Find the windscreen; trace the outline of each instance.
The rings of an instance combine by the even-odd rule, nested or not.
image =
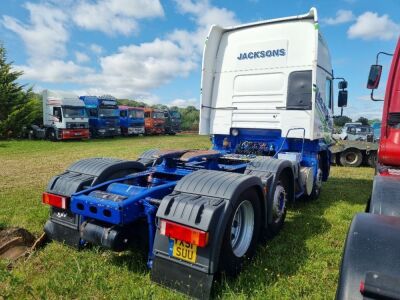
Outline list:
[[[164,113],[162,112],[153,112],[153,118],[156,119],[158,118],[163,119],[164,117]]]
[[[63,106],[62,108],[63,110],[63,116],[66,118],[83,118],[87,117],[86,111],[85,107],[64,106]]]
[[[172,111],[171,114],[172,118],[177,118],[177,119],[181,118],[181,116],[179,112],[177,111]]]
[[[99,116],[102,117],[119,117],[119,110],[112,108],[100,108],[99,111]]]
[[[144,112],[140,110],[132,110],[130,111],[129,112],[129,117],[132,118],[144,118]]]

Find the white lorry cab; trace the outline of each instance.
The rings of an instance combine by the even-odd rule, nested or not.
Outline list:
[[[232,147],[241,147],[239,143],[260,141],[267,142],[268,149],[275,150],[281,145],[283,137],[306,139],[306,144],[310,141],[322,141],[329,145],[333,128],[333,74],[329,49],[319,29],[316,9],[312,8],[307,14],[246,24],[233,27],[224,28],[216,25],[211,28],[206,42],[203,59],[201,91],[201,109],[200,134],[211,134],[221,147],[230,143]],[[347,91],[342,90],[341,106],[346,106]],[[308,145],[318,152],[318,142]],[[239,138],[234,139],[226,137],[232,133]],[[283,146],[287,151],[290,146],[287,142]]]
[[[54,141],[56,140],[75,139],[85,139],[89,138],[89,126],[88,119],[84,103],[78,96],[71,93],[59,92],[54,92],[47,90],[42,91],[43,103],[43,122],[46,132],[46,137]]]

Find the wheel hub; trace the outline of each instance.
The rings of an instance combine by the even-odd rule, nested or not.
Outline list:
[[[285,211],[286,206],[287,198],[286,192],[284,187],[280,185],[277,185],[275,191],[273,201],[273,219],[275,223],[279,222],[283,215]]]
[[[253,207],[250,201],[246,200],[239,204],[236,210],[232,221],[231,228],[231,245],[234,255],[238,257],[242,257],[247,251],[251,243],[253,237],[255,216]]]

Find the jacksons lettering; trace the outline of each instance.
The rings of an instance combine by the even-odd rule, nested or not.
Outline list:
[[[281,49],[269,50],[263,51],[265,50],[260,51],[250,52],[246,52],[240,53],[240,54],[237,58],[238,60],[253,59],[270,57],[285,56],[286,54],[286,50],[282,48]]]

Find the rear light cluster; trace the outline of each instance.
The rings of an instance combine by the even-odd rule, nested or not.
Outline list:
[[[160,234],[165,236],[199,246],[200,247],[204,247],[208,244],[208,240],[209,234],[207,232],[189,227],[164,220],[160,220]]]
[[[49,205],[60,208],[65,209],[67,208],[69,197],[62,196],[44,192],[42,196],[42,202]]]

